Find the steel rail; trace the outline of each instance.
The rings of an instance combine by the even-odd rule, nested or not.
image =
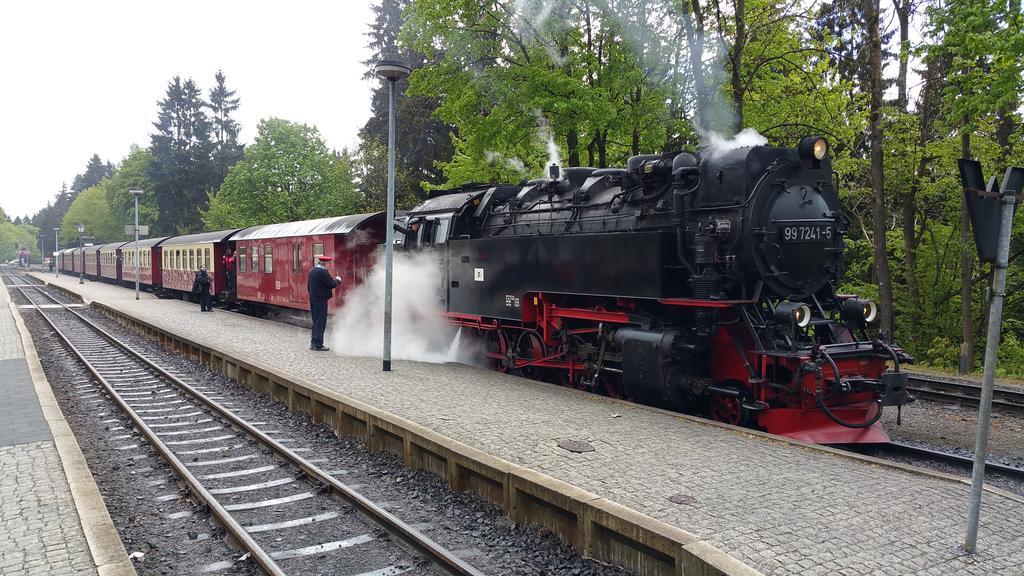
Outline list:
[[[97,369],[28,295],[19,285],[18,290],[36,309],[44,319],[112,398],[133,422],[136,427],[174,471],[186,484],[189,490],[211,513],[251,556],[260,568],[269,576],[286,576],[286,573],[199,481],[161,440]],[[90,325],[87,320],[54,299],[49,298]]]
[[[973,465],[973,456],[963,456],[932,449],[915,446],[899,442],[892,441],[887,444],[882,445],[882,448],[898,453],[907,454],[954,463],[969,468]],[[1020,468],[986,460],[985,466],[988,471],[1001,473],[1019,479],[1024,479],[1024,468]]]
[[[447,571],[458,576],[484,576],[482,573],[417,530],[396,517],[272,438],[140,354],[103,329],[43,291],[44,286],[32,286],[42,294],[65,309],[108,340],[170,381],[214,412],[251,437],[270,448],[274,453],[301,470],[309,477],[329,488],[344,500],[353,505],[373,522],[393,534],[400,537],[405,543],[425,555],[432,561]]]
[[[970,406],[977,406],[980,397],[981,385],[969,382],[941,379],[922,374],[910,374],[908,388],[917,393],[922,397],[934,400],[947,400]],[[1016,390],[1004,388],[996,388],[994,394],[993,405],[1010,410],[1019,411],[1024,411],[1024,390]]]

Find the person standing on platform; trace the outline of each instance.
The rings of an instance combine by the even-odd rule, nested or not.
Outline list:
[[[227,248],[222,260],[225,278],[225,289],[229,294],[235,292],[235,256],[232,248]]]
[[[326,351],[330,348],[323,346],[323,338],[327,320],[328,304],[334,289],[342,283],[339,275],[332,278],[326,268],[326,263],[333,261],[333,257],[322,255],[318,257],[317,265],[312,268],[308,276],[308,289],[310,308],[312,320],[312,332],[310,349],[316,351]]]
[[[202,312],[212,311],[212,296],[210,292],[210,287],[212,283],[212,279],[206,270],[205,266],[201,266],[199,271],[196,272],[193,288],[193,292],[198,294]]]

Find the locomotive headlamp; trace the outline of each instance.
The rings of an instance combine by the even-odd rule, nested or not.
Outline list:
[[[829,151],[829,143],[823,138],[815,136],[809,136],[801,139],[798,147],[798,151],[801,158],[807,160],[813,159],[819,161],[824,159],[827,155]]]
[[[842,309],[842,316],[844,320],[862,325],[866,325],[872,323],[877,317],[877,305],[873,302],[867,299],[849,298],[843,302]]]
[[[774,312],[775,318],[778,322],[786,324],[792,324],[800,328],[806,327],[810,323],[811,317],[811,312],[809,307],[805,304],[798,302],[794,302],[784,301],[777,305]]]

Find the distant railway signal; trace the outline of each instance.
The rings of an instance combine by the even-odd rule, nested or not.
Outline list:
[[[1024,167],[1007,167],[1000,190],[996,193],[994,176],[985,186],[980,163],[974,160],[959,159],[960,174],[965,197],[965,205],[972,223],[976,246],[981,262],[993,262],[994,272],[990,295],[989,321],[987,331],[983,385],[979,408],[978,427],[972,477],[972,485],[968,513],[968,530],[964,548],[969,554],[976,551],[985,462],[990,424],[995,372],[1000,340],[1001,322],[1010,239],[1017,197],[1024,186]]]

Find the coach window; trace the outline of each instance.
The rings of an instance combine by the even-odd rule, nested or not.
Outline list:
[[[175,250],[174,253],[174,269],[177,269],[176,270],[181,268],[181,254],[180,250]]]
[[[247,247],[239,247],[237,260],[238,266],[238,271],[243,273],[247,271]]]
[[[211,266],[210,249],[205,247],[204,252],[204,260],[207,270],[211,270]]]
[[[272,245],[264,245],[263,249],[264,253],[264,273],[271,273],[273,269],[273,259],[272,261],[273,250]]]
[[[324,243],[314,243],[312,251],[312,265],[316,265],[318,257],[324,254]]]
[[[251,272],[258,273],[259,271],[259,245],[254,243],[252,247],[251,262]]]

